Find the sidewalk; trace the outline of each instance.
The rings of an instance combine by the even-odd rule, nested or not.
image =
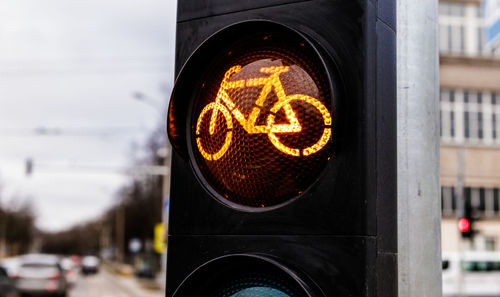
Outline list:
[[[110,263],[104,264],[104,268],[109,274],[108,276],[112,282],[113,281],[119,282],[119,285],[132,293],[133,296],[148,297],[163,297],[165,293],[164,292],[161,287],[161,280],[157,279],[152,280],[140,279],[134,277],[132,272],[126,267],[118,267]]]

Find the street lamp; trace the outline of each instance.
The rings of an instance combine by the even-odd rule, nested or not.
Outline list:
[[[171,146],[168,140],[166,138],[164,145],[158,149],[156,153],[159,157],[163,158],[163,165],[168,171],[163,175],[162,188],[162,218],[164,234],[167,235],[168,225],[168,211],[170,187]],[[139,91],[133,91],[133,98],[150,106],[154,108],[160,118],[161,122],[164,122],[165,116],[167,114],[162,111],[166,110],[161,102]],[[162,286],[165,290],[166,270],[166,249],[162,254],[161,272],[162,276]],[[167,245],[164,246],[168,249]]]

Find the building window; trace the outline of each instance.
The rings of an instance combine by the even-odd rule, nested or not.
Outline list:
[[[443,135],[442,124],[443,123],[442,110],[440,110],[439,115],[439,121],[440,137],[444,136]]]
[[[465,5],[462,3],[458,3],[440,2],[439,5],[439,14],[441,15],[456,16],[464,16],[465,14]]]
[[[483,188],[479,188],[479,204],[477,208],[480,211],[484,212],[486,209],[485,193],[485,189]]]
[[[499,189],[493,189],[493,197],[494,213],[498,213],[500,210],[500,206],[499,208],[500,203],[499,198],[500,200],[499,193]]]
[[[442,25],[440,25],[439,28],[439,42],[440,50],[441,52],[445,52],[449,51],[448,45],[448,41],[449,35],[447,31],[448,26]]]
[[[460,51],[458,52],[462,53],[465,52],[465,41],[464,26],[459,26],[460,34],[459,40],[460,42]]]
[[[455,134],[455,120],[454,111],[452,111],[454,110],[450,111],[450,134],[451,138],[454,138]]]
[[[482,112],[478,112],[477,115],[477,123],[478,125],[477,129],[478,139],[483,139],[483,121],[482,116],[483,116]]]
[[[470,131],[469,126],[470,122],[469,117],[469,113],[470,112],[466,111],[464,113],[464,137],[468,139],[469,137],[470,139]]]
[[[495,139],[497,138],[497,132],[496,128],[497,122],[496,115],[494,112],[492,115],[492,138]]]
[[[455,101],[455,90],[449,90],[443,89],[440,93],[440,100],[441,104],[440,115],[440,132],[441,136],[444,140],[449,141],[453,140],[456,136],[456,114],[455,109],[456,105]]]
[[[466,139],[470,138],[470,126],[469,108],[469,93],[468,91],[464,91],[463,93],[463,97],[464,117],[464,136]]]
[[[494,210],[494,204],[493,189],[491,188],[486,188],[485,190],[484,188],[485,206],[485,216],[490,217],[494,216],[495,211]]]
[[[492,113],[492,136],[493,140],[496,140],[500,138],[498,135],[499,126],[499,122],[498,117],[500,114],[500,105],[497,105],[497,94],[492,92],[491,97],[491,101],[492,109],[491,107]]]
[[[459,3],[441,2],[439,5],[439,27],[440,49],[441,53],[476,55],[487,55],[491,56],[495,55],[494,48],[485,47],[486,36],[485,27],[484,16],[482,12],[483,9],[479,3]]]
[[[470,204],[473,209],[474,215],[479,218],[490,217],[500,218],[500,188],[493,188],[463,187],[463,206]],[[441,203],[442,215],[445,217],[456,217],[463,214],[459,207],[460,204],[458,198],[455,192],[457,190],[455,187],[443,186],[441,189]]]
[[[465,139],[476,140],[483,138],[483,132],[482,109],[482,94],[479,92],[468,91],[464,91],[464,135]]]
[[[442,187],[441,191],[442,203],[442,211],[444,216],[452,216],[456,208],[453,190],[453,187]]]
[[[442,89],[440,93],[440,133],[441,137],[444,142],[464,142],[491,144],[500,144],[500,103],[497,104],[498,93],[486,91],[481,91],[454,89]]]
[[[470,205],[474,208],[478,206],[477,205],[474,200],[476,199],[473,199],[472,194],[473,192],[471,188],[467,187],[465,188],[464,189],[464,206],[469,205]]]
[[[485,42],[485,28],[481,27],[480,27],[478,28],[477,29],[477,42],[478,52],[483,52],[483,46]]]
[[[496,246],[496,242],[495,238],[486,238],[485,241],[485,249],[488,251],[495,251]],[[498,265],[499,269],[500,267],[500,262]]]

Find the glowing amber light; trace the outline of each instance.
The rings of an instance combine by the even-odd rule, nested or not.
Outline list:
[[[218,91],[214,102],[207,104],[199,115],[196,127],[197,142],[197,146],[202,156],[207,160],[218,160],[225,154],[231,143],[233,125],[230,112],[245,130],[249,134],[263,133],[267,134],[271,142],[279,151],[292,156],[300,156],[300,149],[289,147],[282,143],[275,134],[278,133],[300,133],[302,129],[298,119],[290,103],[292,101],[303,101],[315,107],[322,116],[323,122],[325,126],[321,137],[317,142],[310,146],[302,149],[302,155],[307,156],[315,153],[323,148],[328,142],[331,136],[331,116],[326,107],[318,100],[309,96],[301,94],[296,94],[287,96],[280,80],[280,74],[289,71],[289,66],[278,66],[264,67],[260,68],[260,72],[271,75],[267,77],[257,78],[253,78],[228,82],[232,75],[238,72],[242,67],[238,65],[230,68],[225,74]],[[205,114],[211,110],[209,126],[209,134],[213,135],[216,129],[218,112],[220,112],[224,115],[227,132],[224,142],[220,150],[212,154],[209,153],[204,149],[200,140],[200,128],[204,119]],[[253,108],[247,120],[239,109],[234,104],[227,92],[230,89],[246,87],[250,87],[263,86],[262,90],[255,102],[256,107]],[[274,90],[279,100],[272,107],[268,116],[266,125],[255,125],[268,94]],[[286,117],[289,122],[288,124],[275,124],[275,115],[280,109],[284,110]]]
[[[231,141],[232,131],[231,132],[232,126],[232,121],[231,116],[228,110],[224,106],[217,102],[215,102],[207,105],[202,111],[200,115],[201,120],[207,111],[212,110],[212,118],[216,118],[219,110],[222,112],[226,120],[228,131],[223,145],[221,149],[217,153],[211,154],[207,153],[202,147],[200,138],[197,138],[197,144],[201,154],[205,159],[210,160],[216,160],[223,156],[229,147]],[[215,129],[215,124],[212,124],[211,120],[210,129],[210,134],[213,134]],[[201,122],[199,119],[196,131],[198,135],[200,132],[200,126]]]
[[[250,207],[256,210],[265,210],[272,206],[277,206],[299,197],[316,181],[334,155],[335,127],[335,111],[332,81],[316,51],[302,39],[284,34],[275,35],[267,33],[260,36],[256,35],[233,45],[212,61],[206,60],[212,65],[198,85],[192,85],[195,93],[190,120],[190,156],[197,175],[214,196],[226,205]]]

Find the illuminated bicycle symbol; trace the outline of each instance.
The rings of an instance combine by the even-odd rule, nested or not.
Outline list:
[[[214,102],[207,104],[202,110],[198,118],[196,128],[196,138],[197,146],[202,156],[208,160],[216,160],[222,157],[226,152],[231,144],[233,123],[232,116],[237,120],[247,133],[252,134],[262,133],[267,134],[270,141],[279,151],[292,156],[308,156],[322,149],[328,142],[331,136],[331,116],[326,107],[317,99],[306,95],[300,94],[286,95],[279,77],[281,73],[288,72],[289,66],[278,66],[264,67],[260,68],[260,72],[270,74],[268,77],[260,78],[252,78],[245,80],[229,81],[230,77],[242,68],[238,65],[232,67],[226,72],[222,81]],[[296,148],[292,148],[287,146],[280,141],[276,135],[280,133],[298,133],[302,131],[302,127],[290,103],[293,101],[302,101],[311,105],[318,110],[322,116],[324,127],[322,135],[318,141],[312,145],[301,150]],[[209,135],[215,134],[218,113],[221,112],[225,119],[227,127],[227,134],[223,145],[218,151],[212,154],[208,153],[202,146],[200,133],[204,115],[213,109],[210,117],[209,128]],[[227,90],[231,89],[249,87],[254,87],[256,86],[263,86],[262,91],[256,100],[255,105],[247,119],[237,107],[228,95]],[[274,89],[279,100],[272,107],[266,121],[266,125],[255,125],[268,94]],[[275,124],[275,117],[280,109],[284,110],[286,117],[289,122],[288,124]]]

